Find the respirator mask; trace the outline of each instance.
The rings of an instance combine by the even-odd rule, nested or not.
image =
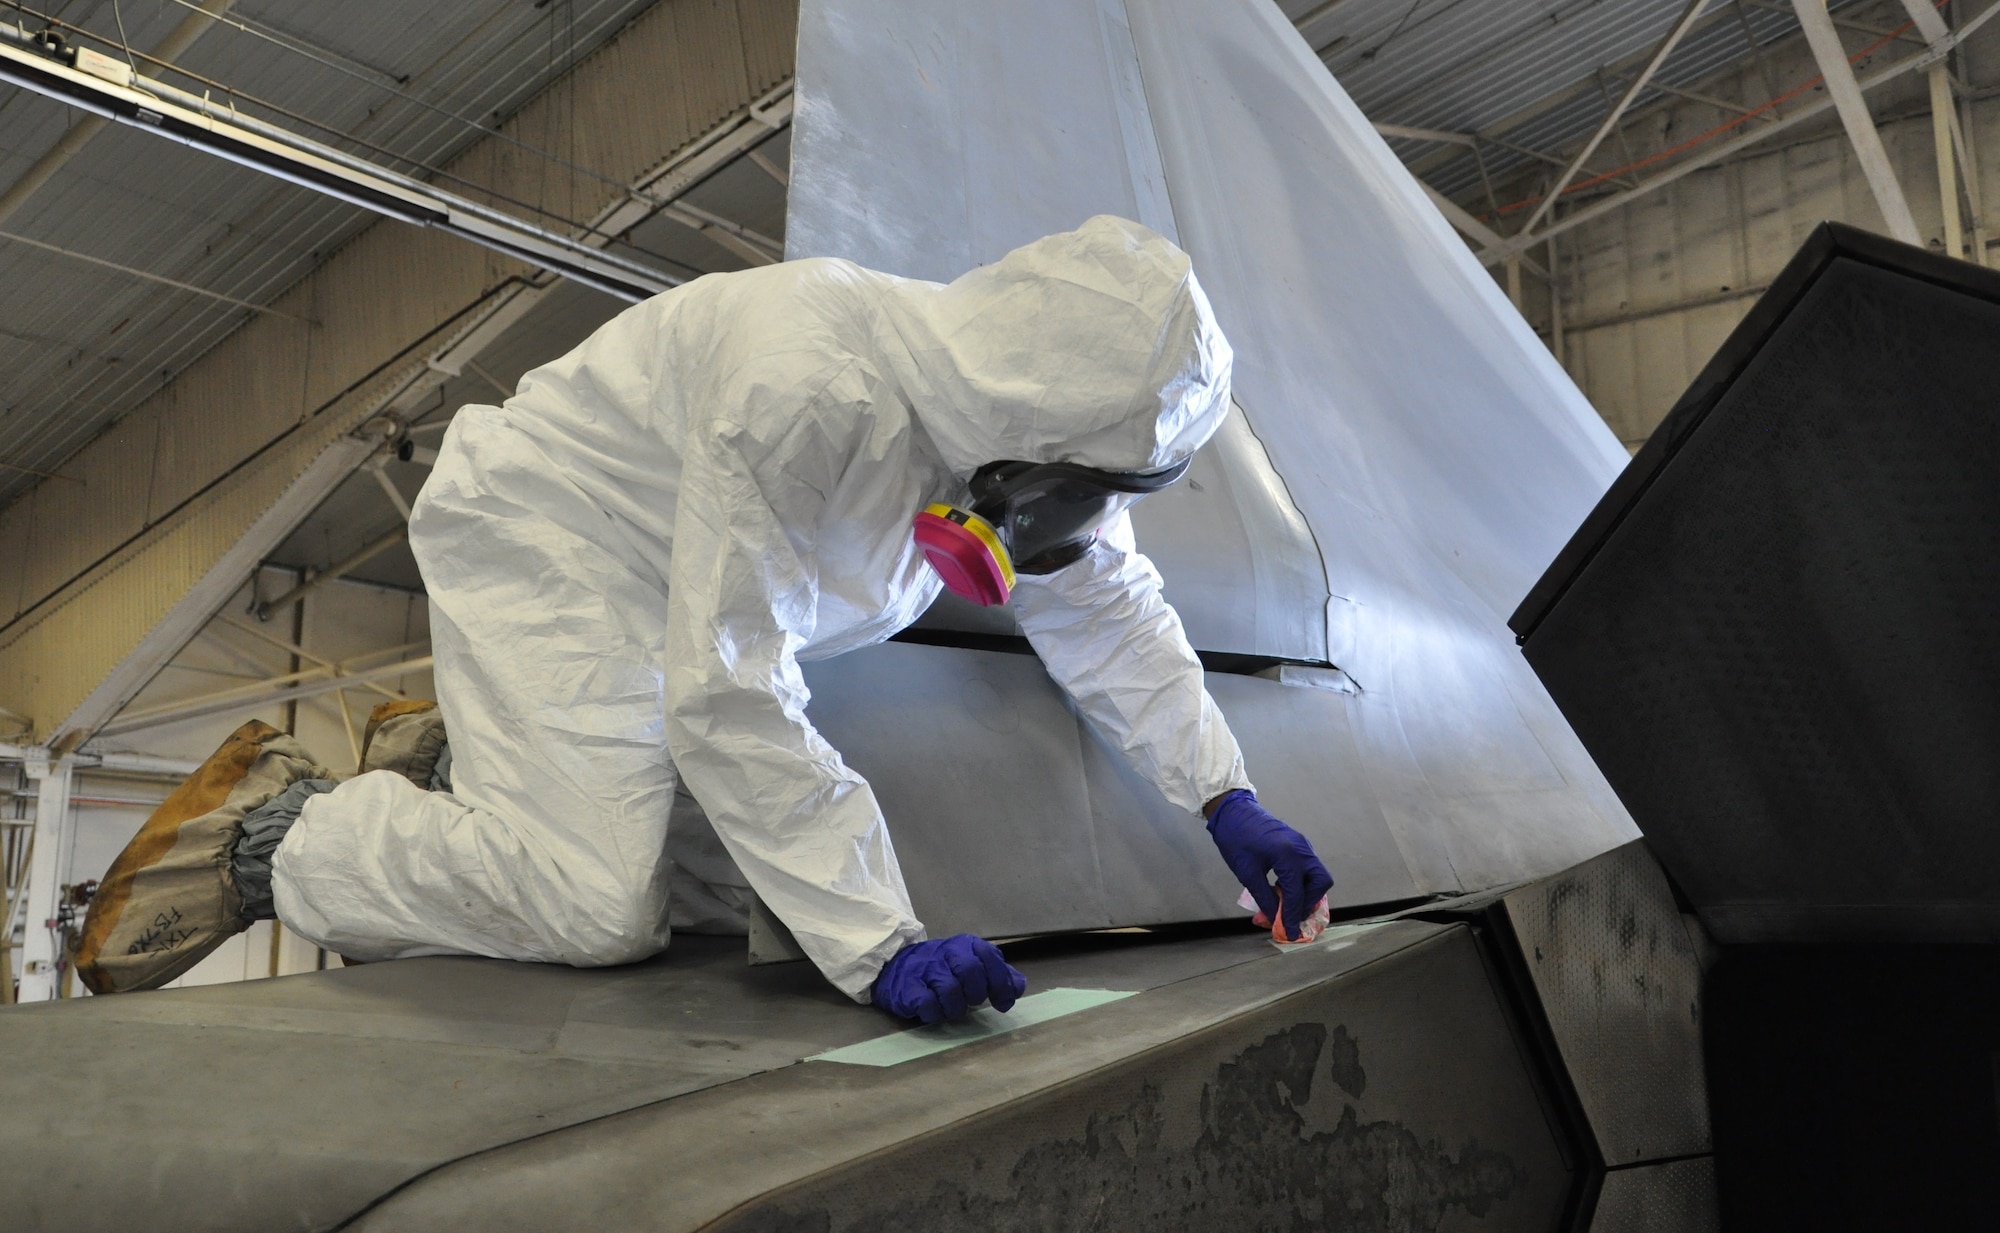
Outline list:
[[[971,479],[972,507],[932,504],[914,517],[915,539],[931,565],[951,592],[986,607],[1008,601],[1019,574],[1048,574],[1078,560],[1088,552],[1101,530],[1139,498],[1171,485],[1189,470],[1190,458],[1165,468],[1142,472],[1112,472],[1065,462],[1001,461],[982,466]]]

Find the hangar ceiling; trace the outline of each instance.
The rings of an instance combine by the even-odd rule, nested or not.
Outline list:
[[[349,238],[375,219],[365,210],[177,146],[126,126],[109,125],[42,184],[0,220],[0,468],[0,505],[18,496],[256,312]],[[652,0],[463,0],[449,5],[412,5],[373,0],[251,0],[225,9],[170,70],[143,56],[201,8],[189,0],[51,0],[12,6],[0,20],[124,58],[128,44],[135,62],[174,86],[231,101],[240,110],[409,173],[439,167],[617,31]],[[86,116],[37,94],[0,87],[0,186],[17,187]],[[562,154],[571,135],[557,130],[521,144],[521,156],[543,160],[551,177],[575,174]]]
[[[1484,182],[1534,165],[1553,166],[1597,126],[1624,86],[1689,7],[1686,0],[1337,0],[1287,0],[1282,6],[1364,112],[1375,122],[1464,138],[1453,142],[1391,136],[1392,148],[1426,181],[1455,199],[1477,200]],[[1630,110],[1635,117],[1656,104],[1703,95],[1702,83],[1736,71],[1800,30],[1788,3],[1762,0],[1710,0]],[[1854,8],[1836,1],[1830,9]]]
[[[366,211],[113,124],[48,175],[52,152],[82,117],[26,90],[0,88],[0,213],[0,275],[0,506],[40,483],[72,483],[62,469],[73,454],[374,220]],[[302,134],[461,192],[477,189],[437,170],[651,4],[651,0],[481,0],[417,7],[380,0],[47,0],[15,6],[11,20],[119,56],[184,88],[202,90]],[[1551,176],[1598,127],[1666,34],[1688,15],[1686,0],[1277,0],[1313,48],[1420,178],[1506,233],[1508,188]],[[1771,0],[1709,0],[1621,120],[1638,125],[1650,110],[1690,99],[1715,103],[1730,130],[1755,121],[1767,108],[1713,98],[1704,85],[1754,66],[1800,30],[1788,4]],[[511,329],[477,366],[447,383],[422,414],[432,428],[464,402],[496,400],[521,372],[556,355],[617,309],[610,297],[568,284]],[[399,515],[374,471],[353,476],[272,555],[273,564],[322,570],[393,527]],[[683,200],[781,243],[787,135],[780,132],[694,189]],[[627,254],[679,275],[737,268],[759,257],[659,217],[628,237]],[[554,119],[543,133],[507,138],[551,180],[598,174],[577,161],[575,135]],[[1921,45],[1891,5],[1835,2],[1837,18],[1855,38]],[[1582,200],[1635,182],[1628,145],[1614,132],[1582,170]],[[170,68],[143,57],[204,8],[221,16]],[[354,577],[402,587],[419,585],[407,548],[396,547],[354,569]],[[389,462],[382,473],[407,497],[422,483],[422,464]],[[548,226],[571,224],[530,199],[498,203]],[[23,198],[39,167],[48,182]]]

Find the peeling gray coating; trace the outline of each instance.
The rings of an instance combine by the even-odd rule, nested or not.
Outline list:
[[[1358,1099],[1366,1093],[1367,1077],[1361,1065],[1358,1045],[1344,1025],[1334,1028],[1330,1039],[1329,1068],[1331,1080],[1350,1096]]]
[[[1367,1085],[1359,1046],[1346,1028],[1307,1021],[1272,1033],[1218,1065],[1201,1088],[1194,1135],[1176,1124],[1176,1103],[1159,1085],[1147,1081],[1122,1109],[1091,1114],[1081,1135],[1050,1139],[1007,1153],[1005,1136],[968,1163],[974,1175],[1014,1159],[1003,1185],[932,1176],[927,1185],[868,1196],[852,1184],[822,1190],[794,1206],[780,1204],[721,1226],[730,1233],[880,1233],[920,1229],[948,1233],[1037,1233],[1050,1229],[1151,1230],[1190,1228],[1280,1233],[1337,1227],[1362,1233],[1431,1233],[1455,1210],[1480,1219],[1513,1192],[1524,1176],[1512,1158],[1468,1138],[1452,1146],[1421,1136],[1400,1122],[1363,1119],[1352,1104],[1343,1102],[1332,1129],[1313,1131],[1307,1109],[1324,1058],[1333,1083],[1354,1096]]]
[[[604,1229],[679,1233],[1050,1230],[1056,1233],[1246,1233],[1327,1228],[1550,1233],[1564,1209],[1573,1179],[1476,939],[1466,926],[1403,921],[1357,935],[1348,946],[1277,956],[1266,942],[1211,939],[1207,968],[1156,969],[1180,944],[1125,945],[1081,963],[1023,956],[1037,985],[1087,985],[1114,969],[1152,986],[1143,994],[895,1067],[792,1065],[474,1155],[433,1171],[343,1227],[374,1231],[477,1228],[484,1233],[600,1233]]]

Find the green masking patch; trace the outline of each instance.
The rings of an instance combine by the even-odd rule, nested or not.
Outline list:
[[[1131,991],[1055,988],[1021,998],[1009,1012],[1004,1014],[983,1006],[959,1022],[919,1027],[812,1056],[803,1060],[881,1067],[892,1066],[1132,996]]]

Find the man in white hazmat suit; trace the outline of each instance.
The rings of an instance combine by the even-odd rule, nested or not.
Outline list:
[[[700,803],[733,863],[834,986],[909,1017],[953,1017],[986,1000],[1005,1010],[1023,984],[989,944],[967,937],[926,943],[871,788],[809,724],[799,663],[878,643],[912,623],[945,584],[985,602],[1006,598],[1053,678],[1168,799],[1200,816],[1280,936],[1298,937],[1331,881],[1303,837],[1258,808],[1237,749],[1151,563],[1135,550],[1126,504],[1178,475],[1228,412],[1231,355],[1182,251],[1139,225],[1101,216],[940,287],[819,258],[701,279],[626,310],[566,356],[526,375],[503,407],[466,406],[454,420],[408,525],[430,595],[437,695],[450,750],[449,791],[381,770],[334,785],[286,736],[242,730],[217,756],[243,772],[164,813],[182,848],[222,844],[202,857],[223,883],[207,934],[225,936],[259,913],[350,959],[469,954],[590,966],[641,960],[669,943],[669,825],[678,786]],[[203,936],[149,947],[145,924],[158,918],[130,849],[106,884],[131,920],[92,921],[81,968],[111,988],[146,987],[184,969]]]

